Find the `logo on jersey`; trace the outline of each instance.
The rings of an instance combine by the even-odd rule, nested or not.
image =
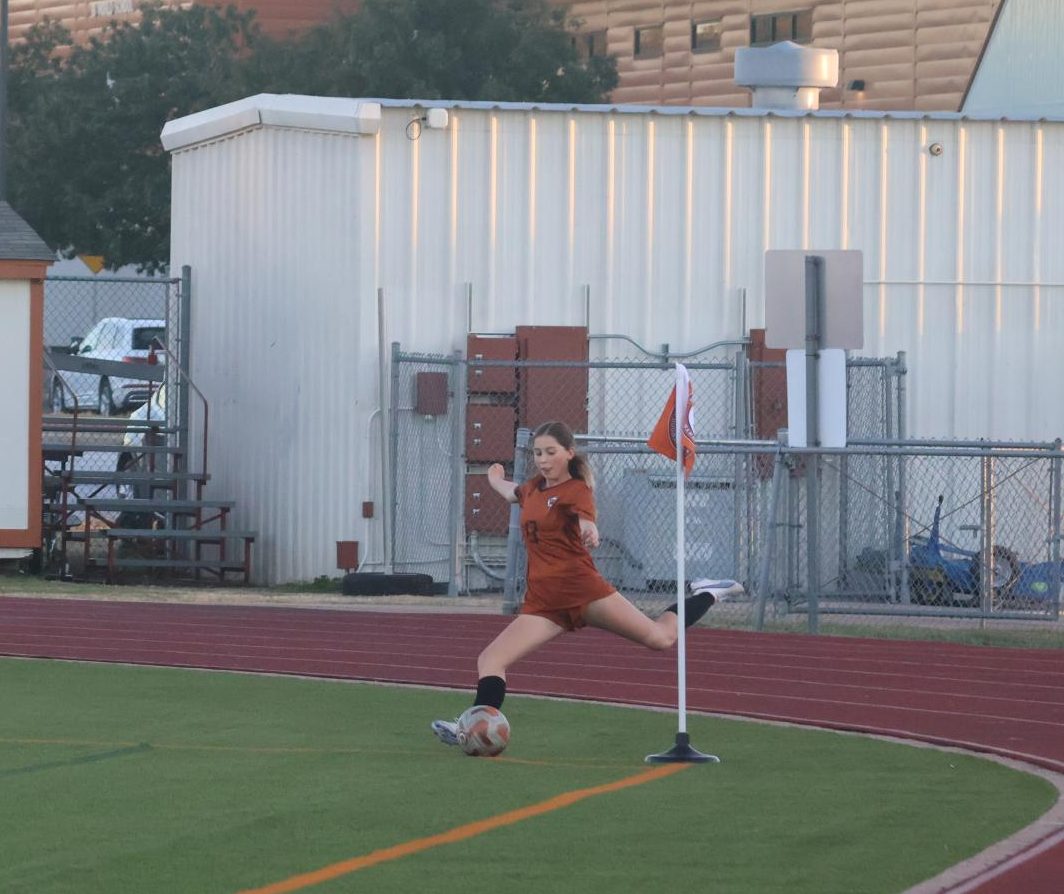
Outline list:
[[[547,510],[550,510],[557,501],[558,497],[556,496],[550,496],[547,501]]]

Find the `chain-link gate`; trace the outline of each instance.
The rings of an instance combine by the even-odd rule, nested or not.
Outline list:
[[[391,395],[390,456],[392,500],[387,541],[390,546],[390,563],[394,570],[429,574],[437,581],[448,581],[452,593],[457,591],[458,526],[460,522],[460,486],[465,475],[461,439],[461,406],[454,396],[462,391],[460,376],[465,370],[460,358],[440,356],[408,357],[393,348]],[[476,533],[471,531],[473,550],[477,547]]]
[[[559,417],[573,428],[593,462],[603,544],[595,555],[607,577],[649,609],[674,591],[675,487],[669,463],[649,452],[644,443],[674,382],[673,357],[651,354],[628,340],[613,336],[590,339],[592,358],[585,362],[508,360],[406,354],[393,346],[392,380],[390,557],[393,569],[428,573],[452,592],[499,592],[506,580],[510,507],[487,486],[486,469],[494,461],[502,462],[509,476],[524,457],[515,456],[514,431]],[[772,480],[774,443],[744,454],[706,448],[699,454],[688,492],[688,567],[691,575],[755,579]],[[730,342],[683,357],[694,385],[696,425],[700,437],[719,444],[752,440],[759,429],[758,413],[778,399],[758,383],[759,370],[747,357],[744,342]],[[851,400],[861,433],[885,438],[897,431],[900,364],[892,360],[856,360],[849,367]]]
[[[782,615],[865,614],[1000,618],[1057,617],[1060,599],[1060,445],[906,441],[905,432],[904,355],[883,359],[853,358],[847,364],[849,448],[837,450],[792,450],[763,437],[786,422],[783,364],[750,360],[743,344],[734,342],[683,358],[694,386],[699,452],[686,491],[687,576],[732,577],[744,583],[748,597],[713,613],[734,623],[757,625]],[[573,427],[593,467],[602,543],[594,556],[604,575],[648,612],[663,609],[675,594],[675,482],[672,464],[648,450],[645,442],[675,381],[672,360],[613,337],[591,341],[593,357],[584,363],[406,355],[396,347],[393,355],[391,556],[396,570],[417,570],[447,582],[450,592],[504,592],[508,609],[520,603],[523,553],[508,505],[489,488],[485,473],[490,462],[502,462],[508,474],[522,480],[530,469],[529,428],[556,417]],[[816,454],[815,552],[810,555],[808,474]]]
[[[53,277],[45,279],[43,404],[45,409],[43,451],[46,492],[44,536],[46,560],[73,525],[95,522],[65,508],[70,497],[100,499],[142,496],[110,477],[137,470],[136,464],[147,463],[151,471],[179,471],[186,451],[188,406],[185,382],[177,376],[177,366],[187,364],[190,272],[186,267],[180,279],[81,277]],[[69,493],[55,484],[58,478],[75,473],[98,480],[76,485]]]
[[[44,336],[48,365],[43,378],[45,410],[55,413],[71,412],[74,408],[104,416],[125,415],[144,404],[155,390],[150,383],[161,377],[144,378],[141,374],[156,341],[179,353],[182,346],[181,323],[187,313],[187,302],[181,301],[188,288],[188,276],[181,279],[54,277],[45,279]],[[97,364],[106,374],[90,371]],[[62,361],[68,356],[82,362]]]
[[[782,450],[777,454],[773,501],[778,508],[770,521],[769,557],[753,587],[772,615],[800,612],[855,615],[904,615],[969,618],[1031,619],[1059,617],[1061,582],[1061,445],[976,442],[878,442],[841,450]],[[808,482],[799,469],[815,455],[819,458],[816,563],[810,570]]]
[[[396,346],[393,353],[392,380],[390,558],[394,570],[418,571],[448,582],[450,592],[498,590],[505,576],[509,507],[489,490],[485,471],[492,462],[502,462],[513,475],[515,432],[520,425],[559,417],[580,433],[644,441],[673,380],[672,366],[628,344],[611,357],[610,339],[591,339],[597,358],[585,362],[468,360],[459,356],[404,355]],[[728,343],[687,363],[697,395],[699,427],[725,438],[740,436],[748,423],[739,399],[742,369],[733,356],[741,343]]]

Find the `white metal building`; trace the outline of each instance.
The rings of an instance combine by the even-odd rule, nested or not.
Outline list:
[[[967,114],[1011,116],[1018,114],[1034,116],[1064,117],[1064,57],[1060,49],[1060,39],[1064,29],[1064,4],[1057,0],[1003,0],[995,18],[980,60],[961,108]]]
[[[466,332],[507,332],[518,324],[583,325],[587,287],[590,331],[623,333],[644,344],[690,350],[762,324],[763,253],[768,248],[862,249],[865,262],[865,355],[908,353],[911,435],[1049,439],[1064,433],[1064,122],[977,120],[953,114],[855,112],[771,113],[755,110],[416,102],[261,95],[168,123],[162,138],[173,159],[172,268],[193,267],[192,377],[211,399],[211,470],[220,489],[242,507],[237,525],[260,531],[256,578],[273,583],[335,573],[335,540],[379,543],[381,518],[362,519],[361,501],[380,501],[380,346],[397,340],[408,351],[449,353],[464,347]],[[383,333],[378,332],[377,289],[385,293]]]

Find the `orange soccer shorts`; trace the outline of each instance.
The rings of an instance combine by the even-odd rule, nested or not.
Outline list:
[[[588,624],[585,619],[587,604],[565,609],[541,609],[526,604],[521,610],[521,614],[533,615],[545,618],[567,631],[573,631],[584,627]]]

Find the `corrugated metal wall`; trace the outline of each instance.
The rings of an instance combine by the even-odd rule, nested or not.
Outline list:
[[[386,107],[379,136],[364,137],[263,127],[174,153],[173,264],[193,266],[193,378],[211,398],[212,492],[240,500],[238,525],[262,531],[256,576],[273,582],[335,572],[334,540],[355,539],[380,553],[380,493],[376,288],[386,291],[386,342],[399,341],[406,350],[447,353],[464,347],[470,282],[474,332],[511,331],[517,324],[583,324],[585,286],[589,287],[591,331],[624,333],[647,345],[687,350],[742,333],[744,288],[748,326],[762,323],[762,253],[769,248],[859,248],[865,252],[865,355],[909,354],[910,433],[928,436],[1051,438],[1064,432],[1064,258],[1055,235],[1064,229],[1064,123],[974,122],[954,118],[726,115],[619,111],[452,108],[449,128],[412,135],[417,109]],[[363,521],[361,501],[376,500],[379,517]]]

